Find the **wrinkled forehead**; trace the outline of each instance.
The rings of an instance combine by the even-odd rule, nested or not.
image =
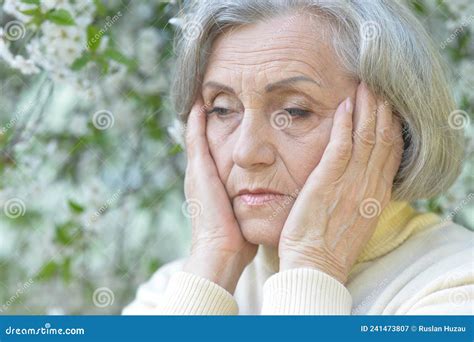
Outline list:
[[[307,76],[327,86],[330,82],[332,75],[338,68],[333,50],[328,39],[327,23],[313,15],[289,14],[257,23],[230,29],[219,35],[213,44],[203,81],[204,84],[210,80],[232,85],[235,89],[243,92],[250,86],[256,91],[260,91],[269,83],[276,82],[283,78],[303,76]]]

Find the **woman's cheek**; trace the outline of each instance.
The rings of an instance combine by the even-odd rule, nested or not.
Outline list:
[[[222,148],[229,143],[234,131],[237,129],[240,121],[236,114],[231,114],[225,118],[221,118],[214,114],[208,117],[207,123],[207,127],[206,132],[210,148],[216,147],[217,148]]]
[[[209,145],[211,149],[215,147],[217,148],[221,146],[226,140],[226,138],[228,135],[228,130],[223,127],[223,125],[218,122],[212,117],[208,119],[206,133]]]
[[[292,136],[286,135],[286,141],[282,144],[281,148],[287,150],[285,154],[288,155],[287,164],[291,170],[292,176],[297,182],[299,186],[303,186],[311,172],[316,168],[320,161],[328,144],[332,125],[332,120],[323,120],[318,126],[311,129],[306,129],[303,133],[303,129],[299,132],[294,131]]]
[[[233,148],[232,143],[232,131],[227,127],[220,122],[212,119],[208,120],[206,132],[210,153],[213,158],[215,163],[218,170],[219,175],[222,179],[226,179],[226,170],[228,164],[231,164]]]

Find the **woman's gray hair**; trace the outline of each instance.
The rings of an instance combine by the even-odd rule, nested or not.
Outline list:
[[[188,115],[200,87],[213,41],[226,30],[280,16],[282,17],[281,28],[291,24],[292,14],[304,12],[316,16],[327,24],[334,49],[341,63],[350,75],[367,84],[376,94],[385,98],[403,122],[405,146],[401,165],[394,182],[393,199],[410,201],[423,198],[429,198],[444,192],[455,180],[460,172],[464,155],[463,131],[453,123],[458,113],[443,69],[442,58],[423,27],[409,9],[396,1],[388,0],[353,1],[342,0],[205,0],[193,2],[185,11],[184,22],[176,39],[177,63],[171,97],[174,108],[182,123],[186,123]]]

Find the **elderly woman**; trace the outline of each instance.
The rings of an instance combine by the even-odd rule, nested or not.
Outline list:
[[[188,15],[180,41],[173,100],[181,119],[186,125],[187,167],[185,181],[185,195],[192,212],[192,247],[189,256],[161,267],[149,281],[139,287],[136,299],[123,310],[127,314],[473,314],[474,292],[472,232],[432,213],[420,213],[410,206],[409,201],[435,196],[446,190],[458,176],[463,158],[463,138],[461,132],[450,125],[450,115],[455,108],[442,68],[439,55],[421,25],[406,8],[393,1],[366,1],[221,0],[197,2]]]

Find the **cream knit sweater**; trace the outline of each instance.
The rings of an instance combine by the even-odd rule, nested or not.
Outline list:
[[[382,213],[376,230],[352,270],[345,286],[330,276],[317,270],[302,268],[278,272],[278,257],[276,249],[260,246],[254,261],[244,270],[233,296],[217,284],[182,270],[184,258],[164,265],[145,283],[139,287],[135,300],[122,310],[124,315],[167,315],[171,314],[194,315],[250,315],[266,314],[305,315],[373,315],[384,314],[391,315],[474,314],[474,233],[450,221],[443,221],[433,213],[418,213],[406,202],[391,202]]]

